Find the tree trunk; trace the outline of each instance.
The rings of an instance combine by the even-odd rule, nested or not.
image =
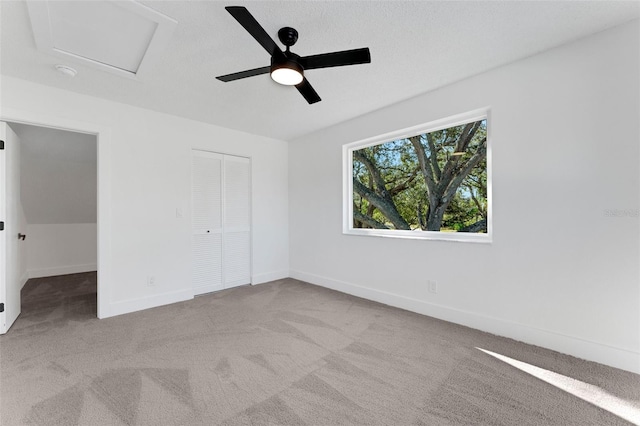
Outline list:
[[[429,209],[429,210],[426,222],[426,231],[440,231],[442,221],[444,213],[448,205],[448,203],[444,204],[439,204],[436,208]]]
[[[410,226],[397,210],[391,194],[386,188],[386,184],[380,172],[371,159],[370,159],[361,151],[354,151],[354,158],[362,163],[367,169],[371,177],[371,181],[375,183],[375,189],[368,188],[361,183],[358,179],[354,178],[353,183],[354,190],[362,197],[366,199],[369,203],[377,208],[393,225],[397,229],[410,229]],[[369,219],[374,222],[379,223],[372,218],[373,209],[370,209]]]
[[[362,197],[366,199],[378,209],[394,226],[397,229],[409,230],[411,228],[402,216],[401,216],[391,198],[388,199],[379,195],[365,186],[358,180],[354,178],[353,181],[353,189]],[[371,218],[369,219],[373,220],[375,219]]]
[[[460,232],[464,232],[477,233],[481,231],[487,232],[487,221],[486,219],[482,219],[466,227],[459,231]]]
[[[354,214],[354,220],[358,221],[360,223],[368,225],[370,228],[377,229],[389,229],[387,226],[377,221],[371,217],[364,215],[360,212],[358,211],[354,211],[353,216]]]
[[[423,229],[429,231],[440,231],[443,215],[461,183],[471,171],[486,155],[486,137],[481,143],[477,150],[469,160],[463,163],[459,156],[450,157],[441,171],[433,167],[433,152],[428,156],[419,136],[409,138],[416,152],[421,171],[424,176],[427,189],[427,196],[429,204],[427,210],[426,225]],[[479,122],[467,124],[456,146],[456,151],[464,152],[473,136],[479,127]]]

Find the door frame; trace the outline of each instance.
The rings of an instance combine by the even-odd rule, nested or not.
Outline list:
[[[86,122],[48,114],[43,114],[10,108],[3,108],[0,112],[0,121],[11,122],[48,128],[88,134],[96,136],[97,150],[97,263],[98,267],[97,276],[97,318],[104,318],[112,316],[111,309],[110,285],[111,281],[111,181],[110,176],[111,166],[110,162],[111,128],[100,124]]]

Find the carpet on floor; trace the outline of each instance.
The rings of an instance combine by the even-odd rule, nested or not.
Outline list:
[[[244,286],[202,296],[192,300],[102,320],[96,318],[96,273],[88,273],[30,280],[23,290],[23,312],[9,332],[0,337],[0,424],[4,425],[545,425],[628,425],[640,420],[640,376],[623,371],[291,279],[285,279],[255,286]],[[511,359],[566,379],[563,389],[505,361]]]

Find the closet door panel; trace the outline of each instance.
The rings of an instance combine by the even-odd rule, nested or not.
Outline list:
[[[249,230],[250,226],[250,166],[249,159],[240,157],[225,156],[224,175],[224,195],[225,199],[224,210],[224,226],[225,232],[233,232],[239,230]]]
[[[192,156],[192,285],[195,295],[223,289],[223,269],[222,265],[223,241],[222,229],[223,213],[222,208],[223,196],[222,189],[224,156],[217,154],[194,150]]]
[[[250,231],[243,232],[225,232],[224,237],[225,243],[224,248],[225,288],[246,284],[250,284]]]
[[[250,160],[243,157],[225,156],[224,167],[223,237],[224,241],[223,267],[224,271],[224,283],[225,288],[251,283],[251,238],[250,227],[251,223]]]
[[[213,229],[220,230],[222,227],[222,174],[223,156],[216,154],[200,151],[193,151],[192,172],[192,226],[194,230],[209,230]]]
[[[192,274],[192,285],[194,290],[194,294],[201,294],[223,289],[222,272],[222,233],[216,234],[201,234],[192,236],[193,263]]]
[[[192,155],[192,285],[195,295],[251,283],[251,161],[247,158],[193,150]]]

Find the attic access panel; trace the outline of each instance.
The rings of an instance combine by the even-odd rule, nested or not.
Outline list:
[[[122,76],[133,78],[140,76],[148,59],[162,51],[168,42],[177,24],[175,20],[133,0],[118,1],[110,0],[82,1],[40,1],[28,0],[27,5],[37,48],[44,53],[67,59]]]

